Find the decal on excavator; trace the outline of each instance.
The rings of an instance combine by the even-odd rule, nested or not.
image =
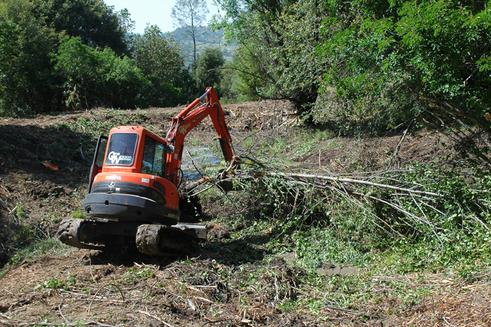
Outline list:
[[[133,161],[133,157],[131,156],[126,155],[122,155],[119,153],[112,151],[114,152],[110,152],[108,156],[108,160],[112,163],[110,164],[116,165],[121,164],[119,163],[126,164],[130,163]]]
[[[106,176],[105,179],[108,180],[122,180],[122,177],[119,175],[108,175],[110,176]]]

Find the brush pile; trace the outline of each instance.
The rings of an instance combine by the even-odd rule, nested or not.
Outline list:
[[[245,190],[254,196],[251,205],[266,214],[284,220],[292,219],[302,225],[314,223],[331,223],[339,214],[339,210],[344,210],[346,219],[356,211],[355,216],[364,218],[356,223],[360,226],[375,227],[384,233],[400,238],[433,237],[441,243],[449,229],[456,228],[471,233],[477,228],[488,231],[491,214],[491,199],[490,195],[491,179],[489,175],[476,172],[443,172],[429,166],[414,167],[410,169],[359,173],[342,175],[279,171],[276,167],[269,166],[252,158],[245,158],[241,164],[241,170],[234,170],[230,167],[216,177],[206,177],[185,186],[188,194],[195,196],[215,187],[226,193],[222,186],[226,183],[233,183],[235,189]]]

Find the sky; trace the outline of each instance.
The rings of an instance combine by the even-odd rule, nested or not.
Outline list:
[[[109,5],[114,6],[115,10],[128,9],[131,15],[131,19],[135,21],[135,33],[142,33],[147,25],[147,24],[158,25],[163,32],[168,32],[173,30],[177,27],[173,21],[171,14],[172,8],[175,4],[175,0],[103,0]],[[207,0],[208,4],[209,16],[210,19],[218,11],[217,7],[213,4],[213,0]]]

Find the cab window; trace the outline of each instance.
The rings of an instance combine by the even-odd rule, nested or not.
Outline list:
[[[164,145],[157,142],[150,137],[146,136],[145,138],[144,149],[141,172],[147,174],[156,175],[162,177],[164,174]]]
[[[131,166],[134,161],[135,151],[137,140],[137,134],[133,133],[116,133],[111,136],[107,153],[107,156],[105,160],[105,164],[108,165]]]

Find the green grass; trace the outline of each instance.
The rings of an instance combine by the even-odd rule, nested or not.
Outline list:
[[[71,217],[77,219],[85,219],[87,216],[86,212],[84,210],[80,209],[76,209],[71,213]]]
[[[242,142],[242,146],[246,149],[256,144],[258,150],[253,153],[258,159],[262,159],[270,165],[274,163],[278,165],[294,166],[294,162],[301,160],[306,156],[317,155],[319,149],[329,149],[335,146],[335,142],[331,139],[331,135],[329,131],[309,130],[298,130],[286,134],[282,134],[275,137],[267,142],[259,142],[253,138],[247,138]]]
[[[69,248],[58,240],[53,238],[50,238],[39,240],[20,250],[15,253],[10,259],[8,265],[17,265],[23,262],[28,262],[45,255],[59,255],[67,253],[69,250]]]
[[[149,267],[138,268],[132,267],[131,267],[124,273],[123,278],[126,283],[130,284],[134,284],[140,281],[143,281],[154,277],[155,275],[155,270]]]

